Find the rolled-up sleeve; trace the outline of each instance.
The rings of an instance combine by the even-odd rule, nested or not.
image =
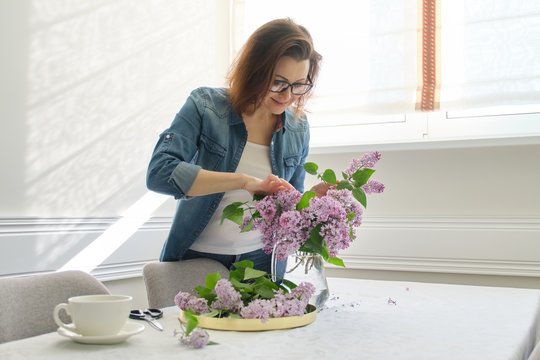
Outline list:
[[[198,146],[201,130],[202,112],[197,106],[195,99],[197,93],[193,92],[174,119],[170,127],[162,133],[154,149],[147,171],[146,182],[148,189],[156,192],[173,196],[176,198],[183,198],[190,189],[201,167],[193,163],[196,158],[198,151]]]

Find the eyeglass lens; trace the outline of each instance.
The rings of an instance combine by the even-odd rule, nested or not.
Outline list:
[[[308,83],[290,83],[286,81],[282,80],[275,80],[269,91],[280,93],[289,89],[290,86],[293,95],[303,95],[307,93],[311,89],[312,85]]]

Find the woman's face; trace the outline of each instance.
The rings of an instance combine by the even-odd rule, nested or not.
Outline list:
[[[291,57],[287,56],[282,56],[275,67],[274,77],[274,81],[280,82],[284,84],[283,82],[287,82],[290,84],[304,84],[308,83],[309,64],[309,60],[304,60],[298,61]],[[263,101],[262,106],[275,115],[278,115],[282,113],[301,96],[292,94],[290,85],[287,89],[281,92],[275,92],[269,91]]]

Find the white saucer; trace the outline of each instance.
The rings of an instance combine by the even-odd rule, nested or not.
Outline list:
[[[85,336],[77,333],[75,328],[71,331],[61,327],[57,328],[57,333],[61,335],[69,338],[75,342],[79,343],[88,344],[116,344],[120,343],[124,341],[128,338],[141,332],[145,329],[144,325],[137,323],[128,321],[126,324],[118,334],[110,336]]]

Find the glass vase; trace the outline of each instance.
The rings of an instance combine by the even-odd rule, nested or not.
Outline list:
[[[314,285],[315,289],[315,293],[310,300],[311,304],[315,305],[317,309],[321,309],[329,297],[329,291],[324,266],[324,261],[321,255],[317,254],[302,252],[297,252],[288,257],[284,278],[298,285],[302,282],[308,282]],[[272,270],[273,272],[272,276],[275,281],[276,278],[274,272],[276,266],[274,265]]]

